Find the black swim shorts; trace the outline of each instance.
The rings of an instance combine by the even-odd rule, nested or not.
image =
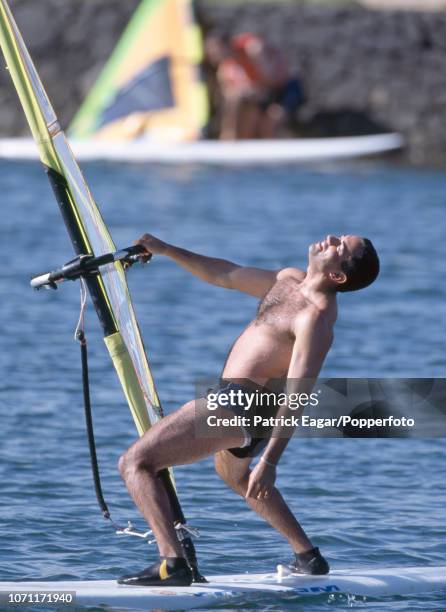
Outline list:
[[[244,441],[241,447],[228,449],[233,455],[239,458],[254,457],[260,454],[267,444],[270,438],[269,434],[272,432],[272,427],[258,426],[254,425],[254,416],[259,415],[266,417],[275,416],[277,411],[277,406],[274,400],[275,394],[258,385],[250,384],[241,384],[226,380],[221,380],[218,386],[209,390],[207,394],[212,393],[216,396],[214,400],[219,407],[229,410],[238,416],[246,417],[249,422],[246,426],[241,426],[244,434]],[[260,398],[262,393],[271,401],[260,403],[255,403],[251,398],[251,404],[250,399],[255,393]],[[227,401],[227,397],[232,393],[237,399],[236,403]],[[221,397],[221,403],[218,402]]]

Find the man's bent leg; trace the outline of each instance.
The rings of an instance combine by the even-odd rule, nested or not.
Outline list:
[[[286,538],[295,553],[300,553],[312,549],[313,545],[294,516],[278,490],[274,488],[271,496],[266,499],[259,500],[252,498],[246,500],[252,509],[282,535]],[[236,457],[224,449],[215,455],[215,465],[217,473],[233,490],[244,498],[246,494],[250,472],[249,466],[253,458],[248,457],[242,459]]]
[[[137,441],[129,449],[120,459],[119,469],[132,498],[153,531],[161,557],[182,557],[183,553],[173,525],[173,516],[168,497],[162,482],[156,474],[163,468],[195,462],[223,449],[243,445],[244,437],[240,428],[234,428],[231,432],[226,429],[223,437],[196,438],[196,428],[201,420],[206,419],[209,413],[192,400],[175,412],[160,420]]]

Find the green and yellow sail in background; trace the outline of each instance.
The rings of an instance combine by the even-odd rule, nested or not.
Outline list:
[[[208,105],[206,89],[200,77],[200,67],[203,51],[200,31],[193,19],[191,0],[143,0],[132,18],[102,73],[75,117],[69,129],[70,135],[77,139],[95,138],[123,140],[139,138],[148,138],[156,141],[175,142],[199,139],[208,119]]]

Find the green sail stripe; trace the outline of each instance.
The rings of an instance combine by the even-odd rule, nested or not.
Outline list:
[[[127,55],[140,31],[147,27],[147,22],[154,11],[166,1],[164,0],[144,0],[138,7],[127,26],[111,56],[86,99],[73,119],[69,129],[70,134],[77,138],[84,138],[89,136],[95,131],[98,118],[105,107],[115,94],[118,88],[114,83],[114,77],[120,65]]]

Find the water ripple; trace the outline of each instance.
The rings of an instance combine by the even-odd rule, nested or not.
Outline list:
[[[330,233],[363,233],[375,240],[383,261],[381,279],[364,295],[342,296],[336,339],[323,372],[324,376],[443,376],[445,372],[444,341],[444,305],[446,290],[438,279],[444,277],[446,181],[444,173],[413,171],[379,164],[301,169],[288,168],[228,170],[191,167],[173,168],[90,164],[85,170],[118,246],[128,245],[145,230],[186,248],[260,267],[304,266],[307,243]],[[0,410],[2,421],[0,450],[1,546],[1,580],[107,579],[147,564],[155,552],[142,542],[116,537],[96,507],[86,445],[78,348],[72,337],[78,314],[78,287],[70,283],[58,292],[30,293],[28,277],[73,258],[70,244],[44,176],[35,164],[0,163],[2,218],[0,241],[4,264],[0,270],[0,280],[6,289],[0,304],[1,353]],[[281,463],[278,482],[293,511],[335,567],[444,564],[446,549],[444,464],[446,456],[443,440],[411,440],[293,439]],[[168,413],[193,395],[195,379],[218,374],[233,340],[255,313],[254,299],[205,285],[160,257],[148,267],[131,271],[129,281],[159,390]],[[251,513],[244,501],[226,489],[213,470],[212,460],[176,470],[179,493],[190,522],[203,531],[197,545],[204,572],[272,571],[277,562],[289,560],[290,552],[282,538]],[[115,469],[120,454],[135,439],[133,425],[103,343],[94,313],[89,312],[87,319],[96,437],[105,493],[116,521],[142,524]],[[318,610],[360,608],[376,611],[444,610],[444,594],[373,601],[345,597],[308,599],[256,597],[215,607],[221,610]]]

